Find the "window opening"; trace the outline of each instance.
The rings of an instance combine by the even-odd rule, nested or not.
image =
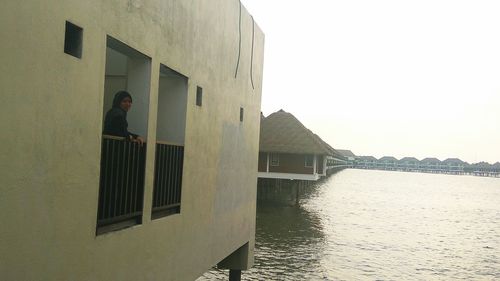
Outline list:
[[[137,136],[147,137],[147,120],[148,116],[151,68],[151,59],[138,51],[115,39],[108,36],[107,41],[105,75],[103,111],[103,133],[101,153],[101,163],[97,225],[96,234],[100,234],[121,229],[142,223],[145,169],[146,151],[146,144],[140,144]]]
[[[77,58],[81,59],[82,55],[82,47],[83,29],[80,27],[70,22],[66,21],[65,28],[65,33],[64,52]]]
[[[202,102],[203,90],[201,87],[197,86],[196,99],[196,105],[201,107],[202,106]]]
[[[270,156],[270,166],[279,166],[279,154],[275,153],[271,153]]]
[[[161,64],[159,79],[156,142],[156,151],[152,211],[151,218],[155,219],[181,212],[181,199],[184,149],[187,105],[188,82],[188,78],[181,74]]]
[[[309,167],[309,168],[313,167],[314,163],[314,156],[312,155],[306,155],[305,158],[305,167]]]

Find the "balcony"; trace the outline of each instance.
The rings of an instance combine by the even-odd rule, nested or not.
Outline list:
[[[102,140],[100,180],[98,208],[97,229],[96,234],[100,234],[132,226],[142,222],[144,187],[144,177],[145,165],[146,145],[141,145],[135,142],[131,142],[122,137],[104,135]]]
[[[157,141],[156,146],[155,171],[153,196],[152,219],[155,219],[173,214],[180,213],[181,201],[182,174],[183,172],[184,147],[180,145]]]

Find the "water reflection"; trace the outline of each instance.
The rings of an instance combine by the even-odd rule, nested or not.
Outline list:
[[[308,188],[300,202],[300,207],[275,203],[259,204],[257,210],[255,265],[251,270],[243,272],[242,280],[500,280],[500,179],[378,171],[346,170],[313,187]],[[213,270],[199,280],[228,280],[228,272]]]
[[[258,208],[256,246],[259,250],[255,252],[256,260],[255,268],[258,268],[260,278],[250,278],[246,280],[264,280],[261,278],[269,278],[265,280],[280,280],[287,279],[287,276],[293,276],[294,280],[306,280],[311,277],[321,275],[320,261],[323,255],[323,251],[325,244],[325,236],[322,229],[321,219],[316,213],[308,211],[300,206],[274,206],[270,204],[260,204]]]
[[[282,202],[268,201],[259,204],[257,208],[255,266],[250,270],[243,272],[242,280],[307,280],[323,278],[320,260],[321,261],[325,247],[325,235],[322,228],[321,218],[316,213],[309,211],[302,207]],[[228,271],[214,269],[197,280],[228,280]]]

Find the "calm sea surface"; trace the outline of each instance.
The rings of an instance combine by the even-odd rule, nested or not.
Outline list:
[[[255,267],[242,273],[242,280],[500,280],[500,179],[475,177],[348,169],[342,171],[307,191],[300,200],[300,207],[290,206],[258,205],[255,259]],[[198,280],[228,280],[228,271],[211,270]]]

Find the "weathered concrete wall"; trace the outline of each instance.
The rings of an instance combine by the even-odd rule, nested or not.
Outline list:
[[[149,0],[23,1],[5,0],[0,11],[0,54],[0,100],[5,107],[0,113],[1,124],[0,169],[0,275],[3,280],[192,280],[249,241],[248,259],[243,267],[250,265],[254,247],[256,186],[264,36],[256,25],[253,55],[253,90],[250,80],[250,66],[252,31],[253,24],[250,15],[243,8],[241,23],[241,55],[238,76],[234,77],[238,52],[239,0],[201,1]],[[138,226],[96,237],[95,232],[98,201],[100,152],[103,114],[106,41],[107,34],[151,58],[151,75],[147,124],[147,156],[143,224]],[[189,77],[187,102],[184,167],[181,214],[150,221],[156,133],[159,67],[161,63]],[[65,24],[67,20],[83,28],[83,57],[79,59],[63,53]],[[195,106],[196,88],[199,84],[204,90],[203,107]],[[239,107],[245,107],[245,121],[239,122]]]

